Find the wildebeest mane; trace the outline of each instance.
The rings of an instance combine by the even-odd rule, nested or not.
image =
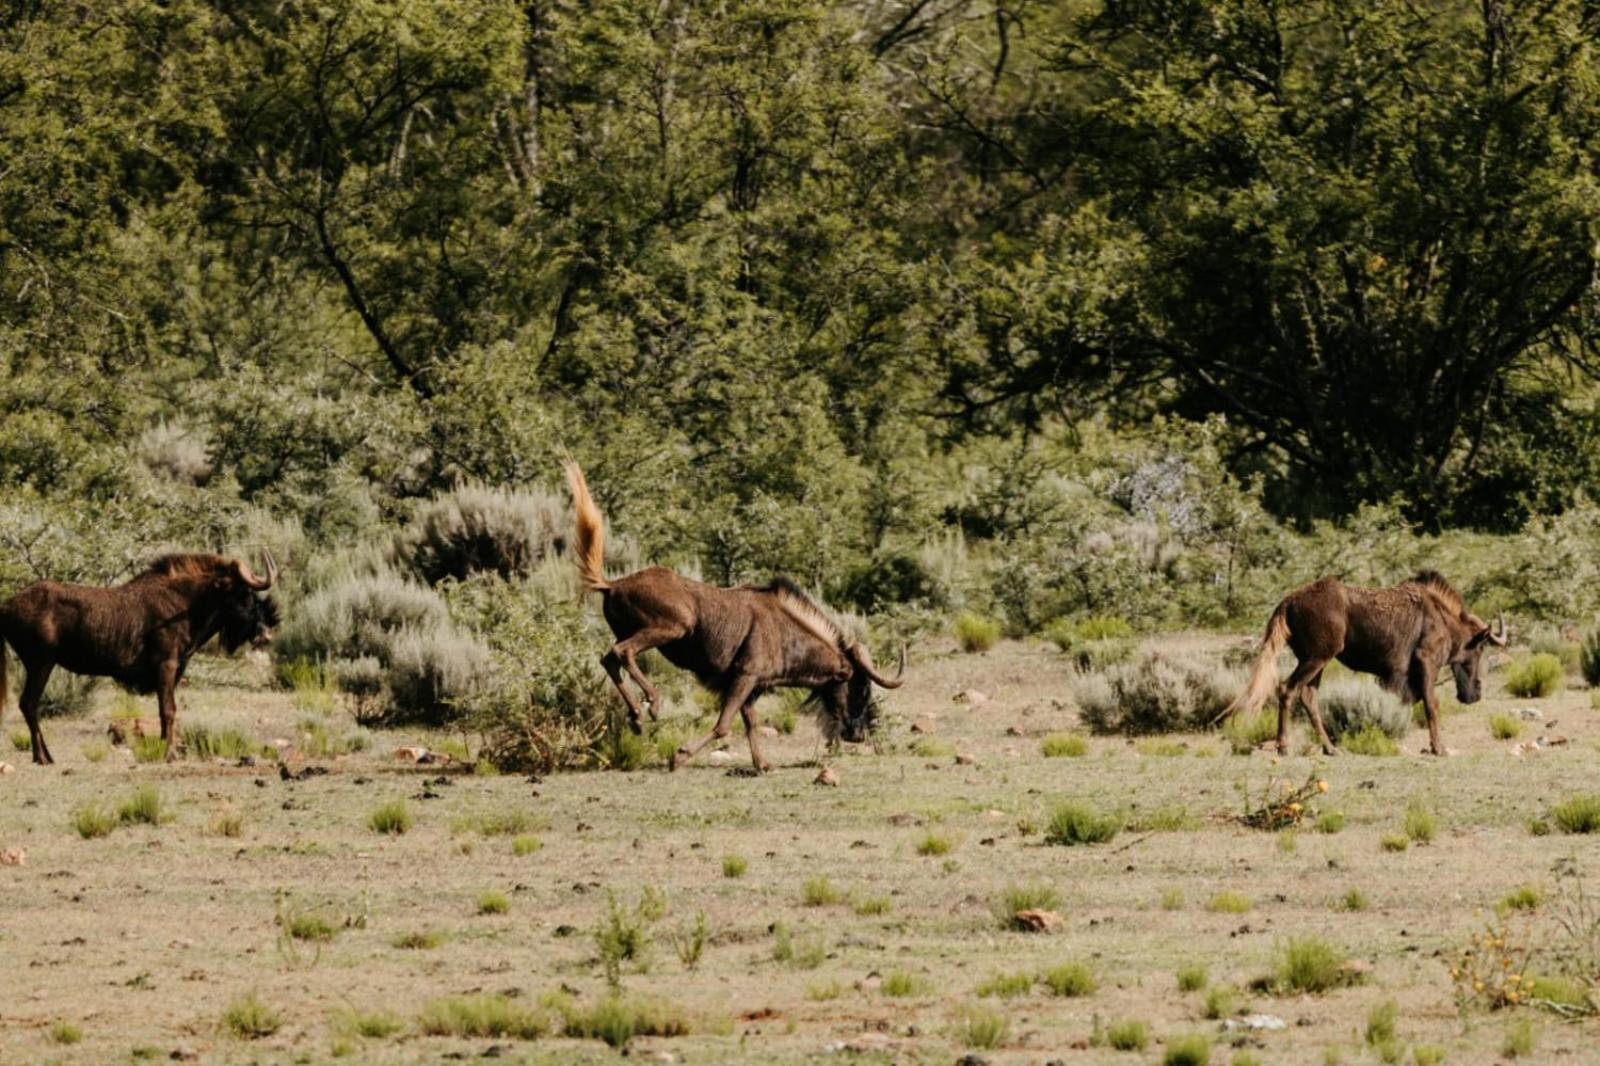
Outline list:
[[[1430,569],[1423,569],[1411,578],[1410,582],[1421,586],[1429,591],[1454,613],[1465,614],[1465,605],[1460,595],[1440,572]]]
[[[842,635],[837,625],[820,606],[809,595],[790,579],[782,575],[773,577],[768,585],[761,587],[761,591],[770,592],[787,615],[826,644],[837,647],[842,645]]]
[[[157,558],[131,580],[162,577],[171,578],[204,577],[226,572],[235,565],[232,561],[218,555],[206,553],[168,553]]]

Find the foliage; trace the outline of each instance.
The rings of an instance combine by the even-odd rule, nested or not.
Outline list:
[[[1060,905],[1060,894],[1048,884],[1037,884],[1019,885],[1013,884],[1004,889],[993,902],[992,909],[1002,928],[1028,932],[1032,927],[1017,917],[1020,912],[1031,910],[1052,910]]]
[[[631,909],[624,906],[614,893],[608,892],[606,914],[594,932],[594,938],[608,986],[614,990],[620,987],[622,964],[629,961],[642,970],[648,968],[652,941],[651,927],[666,915],[666,899],[655,889],[647,886]]]
[[[569,522],[564,501],[550,493],[495,488],[469,483],[420,504],[409,526],[396,537],[395,553],[399,562],[432,586],[448,578],[462,580],[482,572],[506,579],[529,576],[555,549],[564,538]]]
[[[1086,996],[1095,993],[1098,984],[1092,972],[1085,964],[1071,962],[1056,965],[1045,971],[1039,977],[1039,981],[1045,985],[1054,996],[1069,998]]]
[[[551,1031],[550,1019],[542,1012],[528,1007],[504,995],[480,994],[471,996],[448,997],[432,1001],[419,1013],[416,1023],[419,1030],[428,1035],[487,1038],[538,1039]]]
[[[261,1039],[274,1035],[283,1026],[283,1016],[279,1011],[260,1000],[256,993],[252,992],[230,1001],[223,1014],[223,1024],[227,1030],[240,1039]]]
[[[958,644],[964,652],[972,653],[989,651],[1000,638],[1000,626],[993,621],[971,613],[963,613],[955,620],[955,633]]]
[[[367,820],[368,827],[374,832],[384,835],[400,835],[408,831],[412,824],[412,817],[404,800],[396,799],[382,803],[371,811]]]
[[[1176,972],[1176,982],[1178,990],[1184,993],[1201,990],[1207,986],[1208,980],[1208,971],[1204,965],[1196,964],[1189,964],[1179,968]],[[1212,907],[1211,910],[1219,910],[1222,908]]]
[[[1341,746],[1344,751],[1350,754],[1383,757],[1391,757],[1399,754],[1399,747],[1393,738],[1375,723],[1369,723],[1361,729],[1342,738]]]
[[[1042,739],[1040,746],[1041,754],[1046,758],[1071,757],[1075,758],[1085,756],[1088,751],[1088,739],[1082,735],[1075,733],[1053,733]]]
[[[1375,727],[1391,739],[1400,740],[1412,729],[1412,712],[1409,704],[1365,677],[1353,676],[1336,677],[1323,683],[1317,692],[1317,704],[1331,738],[1338,742],[1345,736],[1362,732],[1369,727]]]
[[[1600,627],[1595,627],[1586,631],[1580,646],[1579,667],[1584,680],[1593,688],[1600,688]]]
[[[1162,1061],[1164,1066],[1207,1066],[1210,1060],[1212,1047],[1210,1037],[1196,1033],[1168,1039]]]
[[[1085,723],[1095,732],[1145,734],[1201,729],[1209,725],[1232,700],[1242,686],[1240,678],[1208,661],[1191,656],[1152,650],[1135,663],[1112,667],[1104,673],[1087,675],[1074,684],[1073,693]]]
[[[1271,982],[1272,989],[1280,993],[1299,992],[1316,994],[1360,982],[1361,972],[1347,965],[1347,957],[1328,942],[1313,936],[1286,939],[1279,947],[1277,962]]]
[[[1121,827],[1121,819],[1114,815],[1103,814],[1082,803],[1064,803],[1052,808],[1045,831],[1045,842],[1069,846],[1105,843],[1113,839]]]
[[[1551,818],[1562,831],[1571,834],[1587,834],[1600,832],[1600,794],[1576,794],[1551,807]]]
[[[1010,1022],[1005,1013],[977,1006],[967,1006],[959,1013],[956,1025],[956,1037],[963,1046],[980,1049],[994,1049],[1002,1046],[1010,1039]]]
[[[1122,1020],[1110,1024],[1105,1031],[1106,1044],[1117,1051],[1143,1051],[1149,1044],[1149,1025],[1141,1020]]]
[[[1514,739],[1522,733],[1523,728],[1521,720],[1515,715],[1502,712],[1496,712],[1490,716],[1488,723],[1491,736],[1496,739],[1505,740]]]
[[[1505,676],[1505,687],[1510,694],[1524,698],[1545,698],[1557,691],[1564,677],[1564,670],[1560,661],[1557,657],[1548,653],[1534,655],[1530,658],[1513,663],[1507,670]]]

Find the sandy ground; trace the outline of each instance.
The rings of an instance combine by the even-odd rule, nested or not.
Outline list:
[[[396,766],[394,747],[438,736],[378,730],[370,751],[326,762],[329,774],[285,783],[274,765],[138,764],[121,748],[91,762],[106,733],[111,695],[90,716],[46,723],[58,766],[38,769],[7,747],[15,772],[0,776],[0,846],[26,849],[26,865],[0,867],[0,1062],[116,1062],[183,1054],[214,1062],[428,1062],[493,1053],[514,1061],[599,1061],[619,1054],[598,1041],[423,1037],[411,1020],[441,995],[500,992],[530,1006],[558,989],[586,1004],[606,993],[594,937],[611,893],[630,907],[646,885],[666,895],[647,968],[624,967],[625,994],[670,1005],[691,1023],[689,1036],[636,1039],[632,1055],[685,1062],[882,1060],[949,1062],[968,1052],[959,1022],[972,1006],[1001,1013],[1010,1027],[1002,1047],[972,1051],[990,1062],[1159,1062],[1171,1036],[1211,1034],[1216,1065],[1236,1055],[1199,993],[1178,991],[1176,969],[1203,965],[1210,983],[1243,986],[1267,972],[1287,937],[1320,935],[1371,967],[1365,984],[1314,997],[1242,992],[1237,1008],[1282,1018],[1288,1028],[1247,1037],[1240,1046],[1263,1062],[1379,1062],[1362,1040],[1369,1009],[1396,1000],[1399,1050],[1435,1044],[1450,1063],[1498,1062],[1508,1023],[1532,1018],[1536,1061],[1597,1062],[1593,1031],[1533,1011],[1458,1014],[1447,962],[1511,888],[1528,881],[1555,888],[1552,865],[1567,857],[1600,872],[1593,837],[1530,834],[1528,822],[1571,793],[1596,789],[1600,717],[1579,681],[1546,700],[1508,700],[1494,674],[1485,700],[1445,719],[1449,759],[1420,757],[1426,734],[1414,730],[1397,758],[1234,756],[1218,736],[1183,737],[1182,755],[1156,755],[1122,738],[1094,737],[1084,758],[1043,758],[1039,738],[1076,725],[1069,666],[1047,645],[1007,643],[981,656],[934,644],[914,656],[908,687],[890,697],[883,751],[850,750],[833,760],[839,787],[814,786],[818,741],[811,721],[766,744],[777,771],[761,779],[728,774],[749,761],[742,738],[733,738],[729,765],[556,776],[539,782]],[[207,661],[179,697],[186,722],[240,725],[262,740],[292,736],[303,712],[267,685],[264,665]],[[1301,828],[1291,842],[1236,824],[1241,787],[1306,778],[1317,766],[1331,787],[1321,806],[1347,815],[1337,835]],[[1090,847],[1046,847],[1036,829],[1061,800],[1078,800],[1132,818],[1183,809],[1186,825]],[[144,783],[158,787],[170,820],[82,840],[71,823],[87,800],[114,804]],[[1051,886],[1066,925],[1050,935],[1001,930],[991,904],[1009,885]],[[1037,972],[1068,961],[1088,964],[1099,982],[1093,995],[1059,999],[1038,985],[1015,999],[978,996],[991,976]],[[277,1034],[253,1041],[232,1036],[220,1021],[229,1003],[252,991],[284,1018]],[[1525,756],[1489,734],[1490,713],[1524,708],[1541,712],[1519,740],[1558,734],[1569,743]],[[319,947],[288,940],[276,920],[283,900],[351,925]],[[1415,797],[1438,814],[1437,838],[1397,854],[1379,847]],[[1153,1039],[1143,1053],[1089,1046],[1096,1023],[1144,1019]],[[470,829],[473,818],[521,813],[544,847],[518,857],[508,837]],[[383,1039],[352,1036],[339,1023],[345,1010],[393,1012],[406,1025]],[[366,826],[370,810],[404,797],[415,823],[405,835],[381,836]],[[691,970],[673,945],[703,913],[709,938]],[[804,884],[824,876],[843,901],[808,907]],[[1214,913],[1207,904],[1224,889],[1250,898],[1246,913]],[[506,914],[478,915],[479,895],[493,889],[510,899]],[[396,948],[400,933],[444,933],[433,949]],[[212,823],[222,811],[242,815],[242,835],[220,836]],[[887,996],[880,979],[910,977],[910,995]],[[918,854],[930,832],[952,845],[944,855]],[[1371,904],[1356,914],[1337,907],[1352,888]],[[776,960],[777,925],[786,932],[795,957]],[[728,855],[748,860],[744,877],[723,876]],[[79,1028],[81,1043],[57,1040],[59,1022]],[[954,698],[975,688],[989,698],[976,704]],[[21,726],[13,706],[0,738]]]

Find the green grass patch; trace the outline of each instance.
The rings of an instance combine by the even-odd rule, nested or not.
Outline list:
[[[441,932],[434,930],[414,930],[400,933],[391,938],[390,943],[392,947],[403,950],[431,950],[445,942],[446,936]]]
[[[1176,982],[1178,990],[1182,993],[1197,991],[1206,987],[1208,980],[1208,970],[1204,965],[1190,964],[1180,967],[1176,972]]]
[[[1317,831],[1329,835],[1337,834],[1342,831],[1346,823],[1346,817],[1343,811],[1331,810],[1319,812],[1315,823]]]
[[[1003,928],[1019,931],[1031,931],[1031,927],[1017,917],[1021,912],[1033,910],[1052,911],[1060,906],[1060,896],[1051,886],[1040,883],[1036,884],[1007,886],[993,904],[992,908]]]
[[[878,895],[856,899],[852,904],[853,911],[857,916],[868,917],[882,916],[891,912],[893,904],[891,897],[887,895]]]
[[[1250,897],[1240,892],[1229,890],[1225,890],[1214,895],[1207,905],[1207,909],[1213,913],[1240,914],[1250,911],[1254,905]]]
[[[1089,749],[1088,739],[1083,734],[1067,732],[1049,734],[1041,740],[1040,747],[1044,758],[1076,758],[1085,756]]]
[[[233,760],[262,755],[262,747],[255,739],[236,727],[218,727],[201,722],[184,726],[181,732],[184,750],[189,758],[208,760],[219,758]]]
[[[1399,1011],[1397,1003],[1391,998],[1371,1008],[1368,1012],[1364,1038],[1366,1044],[1375,1047],[1392,1044],[1396,1038]]]
[[[260,1000],[256,993],[251,992],[232,1001],[224,1010],[222,1020],[224,1028],[239,1039],[262,1039],[273,1035],[283,1026],[283,1017],[280,1012]]]
[[[1150,1040],[1150,1032],[1148,1024],[1142,1020],[1130,1019],[1111,1023],[1105,1030],[1106,1044],[1115,1050],[1127,1052],[1146,1050]]]
[[[1345,735],[1340,742],[1341,749],[1350,754],[1379,757],[1390,757],[1399,755],[1399,747],[1395,740],[1390,737],[1376,724],[1369,723],[1361,729]]]
[[[347,1009],[334,1014],[333,1029],[349,1036],[370,1039],[386,1039],[402,1031],[406,1023],[397,1015],[387,1011],[362,1011]]]
[[[931,759],[948,758],[956,753],[954,746],[947,742],[936,737],[922,736],[915,739],[911,742],[909,750],[918,757]]]
[[[1507,740],[1514,739],[1521,735],[1523,728],[1522,722],[1517,716],[1502,712],[1498,712],[1491,715],[1488,722],[1491,735],[1494,739]]]
[[[1530,883],[1525,883],[1518,886],[1504,896],[1496,905],[1496,913],[1503,915],[1516,911],[1524,911],[1536,909],[1543,900],[1544,892],[1542,886]]]
[[[92,801],[89,801],[75,808],[72,817],[72,827],[83,839],[91,839],[106,836],[118,826],[119,820],[115,812],[111,811]]]
[[[1363,912],[1370,908],[1369,901],[1365,893],[1358,888],[1352,887],[1341,896],[1335,909],[1350,912]]]
[[[1221,732],[1235,754],[1247,754],[1276,738],[1279,713],[1276,709],[1264,709],[1252,714],[1237,714],[1227,719]]]
[[[1034,975],[1024,972],[994,974],[984,980],[976,987],[975,992],[981,998],[996,998],[1009,999],[1027,995],[1032,989],[1034,982]]]
[[[1230,1016],[1236,1012],[1239,997],[1238,990],[1230,986],[1218,985],[1207,988],[1203,1009],[1203,1016],[1209,1020],[1219,1020]]]
[[[1391,833],[1383,835],[1380,839],[1380,847],[1384,850],[1390,852],[1405,852],[1409,847],[1411,842],[1410,837],[1403,833]]]
[[[1548,653],[1541,653],[1513,663],[1505,672],[1505,686],[1508,693],[1519,698],[1545,698],[1557,691],[1564,676],[1564,669],[1559,657]]]
[[[687,1015],[676,1007],[653,1000],[641,1000],[613,994],[584,1009],[569,1007],[563,1010],[565,1035],[599,1040],[616,1049],[621,1049],[636,1037],[645,1036],[671,1038],[690,1034],[691,1026]]]
[[[1092,972],[1087,965],[1075,962],[1069,962],[1054,966],[1040,975],[1039,979],[1049,990],[1052,995],[1065,998],[1076,998],[1093,994],[1097,988],[1097,982]]]
[[[404,800],[396,799],[382,803],[371,811],[367,820],[368,827],[374,832],[385,835],[400,835],[408,831],[413,824],[412,817]]]
[[[167,756],[167,741],[159,735],[138,735],[130,738],[130,748],[134,755],[136,761],[140,763],[162,762]]]
[[[1185,899],[1183,892],[1175,887],[1169,887],[1162,890],[1158,902],[1161,909],[1167,911],[1175,911],[1180,910],[1184,907]]]
[[[830,906],[842,902],[845,896],[826,877],[821,875],[807,879],[803,884],[801,898],[804,905],[810,907]]]
[[[955,621],[954,632],[958,645],[962,651],[969,653],[979,653],[988,651],[997,643],[1001,634],[1001,627],[997,622],[970,612],[963,612]]]
[[[501,915],[509,912],[510,900],[503,892],[491,890],[480,894],[477,899],[477,914],[482,915]]]
[[[1600,794],[1579,794],[1569,798],[1551,809],[1551,818],[1557,827],[1568,834],[1588,834],[1600,831]]]
[[[511,849],[514,856],[523,857],[533,854],[541,850],[543,846],[542,840],[536,835],[530,834],[522,834],[514,837],[511,843]]]
[[[1010,1022],[1004,1013],[983,1007],[967,1006],[962,1009],[958,1016],[955,1028],[956,1038],[964,1047],[989,1050],[1004,1046],[1010,1037]]]
[[[748,870],[748,861],[745,857],[735,854],[728,854],[722,858],[722,873],[725,878],[732,879],[742,878]]]
[[[896,969],[883,976],[880,987],[881,994],[887,997],[902,998],[925,994],[930,987],[927,981],[901,969]]]
[[[1063,803],[1052,809],[1045,831],[1044,839],[1047,843],[1066,846],[1089,845],[1109,842],[1116,836],[1120,828],[1120,820],[1114,815],[1102,814],[1085,804],[1077,803]]]
[[[1531,1019],[1521,1018],[1510,1023],[1505,1032],[1501,1047],[1501,1053],[1508,1058],[1523,1058],[1532,1054],[1536,1044],[1536,1036]]]
[[[160,792],[152,785],[147,784],[140,787],[117,807],[117,817],[120,824],[127,825],[141,824],[156,826],[163,822],[163,802]]]
[[[471,1038],[506,1038],[532,1040],[548,1034],[552,1027],[546,1014],[504,995],[482,994],[467,996],[447,997],[433,1001],[424,1007],[417,1019],[417,1028],[426,1035]]]
[[[1202,1034],[1194,1033],[1168,1039],[1162,1061],[1164,1066],[1207,1066],[1211,1057],[1212,1044],[1210,1038]]]
[[[1435,815],[1420,798],[1414,797],[1408,802],[1404,816],[1403,827],[1406,834],[1413,842],[1420,844],[1432,843],[1437,833],[1437,821]]]
[[[1359,974],[1348,965],[1348,958],[1339,950],[1323,939],[1313,936],[1290,938],[1280,946],[1272,980],[1272,988],[1279,993],[1304,993],[1317,994],[1356,983]]]
[[[64,1020],[58,1020],[52,1024],[49,1032],[50,1038],[54,1043],[66,1046],[74,1045],[82,1041],[83,1035],[82,1029],[75,1024]]]
[[[918,841],[915,846],[916,853],[920,856],[930,857],[947,855],[955,846],[955,841],[952,836],[929,829]]]

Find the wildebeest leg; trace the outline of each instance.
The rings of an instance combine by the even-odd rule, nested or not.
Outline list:
[[[640,708],[634,696],[625,686],[622,675],[622,660],[614,650],[609,650],[600,658],[602,664],[627,707],[630,728],[636,733],[641,732],[640,719]]]
[[[771,764],[764,759],[759,749],[756,731],[757,725],[755,710],[760,694],[754,692],[740,709],[749,744],[753,764],[758,771],[764,773],[772,769]]]
[[[680,746],[668,766],[674,770],[691,759],[702,749],[714,740],[726,737],[731,731],[732,719],[752,697],[755,689],[755,682],[747,676],[737,676],[724,694],[721,712],[712,732],[697,744]]]
[[[1435,683],[1435,669],[1428,662],[1417,662],[1414,667],[1425,710],[1430,738],[1429,752],[1437,757],[1445,754],[1439,724],[1439,714]]]
[[[658,690],[638,666],[636,657],[643,652],[678,639],[685,635],[682,627],[671,625],[655,625],[641,630],[614,645],[602,658],[602,662],[628,707],[630,726],[635,733],[641,732],[639,703],[625,688],[621,679],[619,667],[625,668],[644,693],[652,720],[657,720],[660,698]]]
[[[175,664],[163,663],[157,669],[157,686],[160,721],[160,734],[166,745],[166,761],[176,761],[179,755],[178,736],[176,732],[176,708],[174,692],[177,679],[177,669]]]
[[[1324,755],[1339,755],[1339,750],[1330,739],[1316,703],[1321,677],[1320,671],[1317,676],[1312,679],[1303,687],[1301,697],[1323,749]]]
[[[1306,696],[1308,685],[1315,680],[1319,680],[1322,671],[1328,662],[1328,658],[1311,658],[1298,662],[1287,681],[1280,689],[1280,719],[1278,728],[1277,747],[1280,755],[1288,755],[1287,735],[1288,723],[1297,702],[1304,701],[1325,752],[1332,754],[1336,752],[1328,738],[1314,703],[1314,695]]]
[[[26,677],[23,689],[19,699],[20,708],[30,732],[33,763],[40,765],[48,765],[54,763],[46,743],[39,722],[38,707],[54,664],[47,660],[42,662],[24,662]]]

